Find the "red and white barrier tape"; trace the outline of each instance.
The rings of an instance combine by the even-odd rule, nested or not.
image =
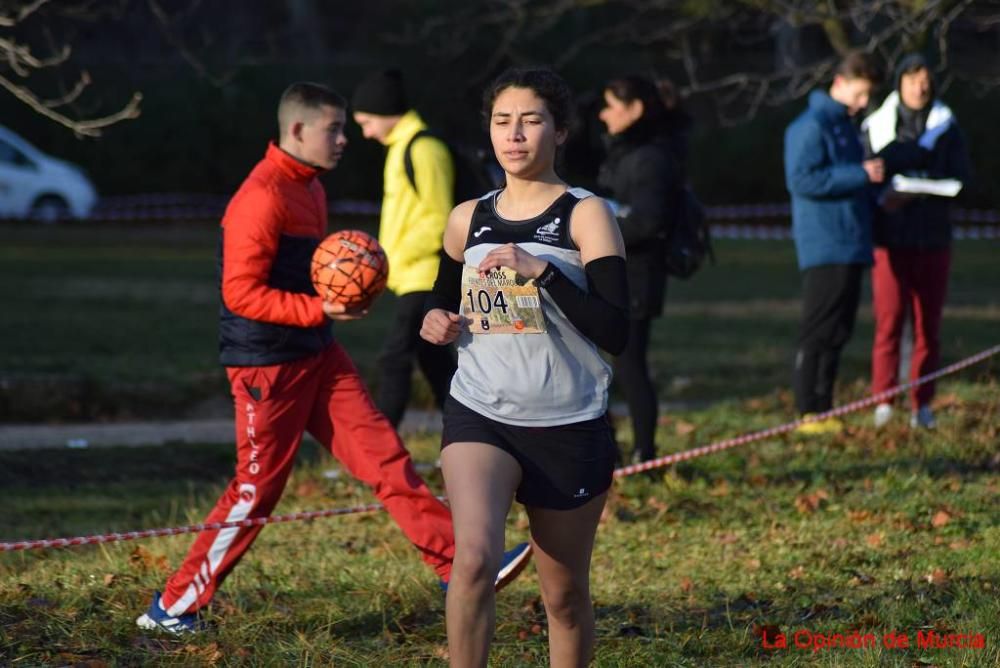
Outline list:
[[[1000,345],[996,345],[972,356],[914,380],[877,394],[837,407],[825,412],[766,429],[719,441],[703,446],[636,464],[623,467],[615,471],[615,477],[622,477],[657,468],[765,439],[794,430],[801,425],[847,414],[884,401],[917,386],[955,372],[984,360],[1000,352]]]
[[[710,225],[712,238],[716,240],[722,239],[731,240],[789,240],[793,238],[792,230],[789,226],[722,223],[714,223]],[[995,240],[1000,239],[1000,226],[990,225],[955,225],[952,229],[952,237],[956,240]]]
[[[246,527],[360,513],[377,511],[383,508],[382,504],[374,503],[366,505],[337,509],[302,512],[236,521],[205,523],[169,528],[164,528],[66,538],[21,541],[8,543],[0,543],[0,552],[69,547],[82,545],[124,541],[145,538],[176,535],[236,527]]]
[[[229,196],[192,193],[149,193],[145,194],[101,197],[90,217],[96,220],[164,220],[217,219],[221,217],[229,200]],[[789,219],[791,206],[789,202],[773,202],[769,203],[750,203],[727,205],[706,205],[706,218],[711,221],[736,221],[766,219]],[[975,236],[977,227],[1000,224],[1000,209],[973,209],[954,207],[951,211],[951,218],[954,223],[970,223],[970,227],[963,228],[970,236],[956,238],[997,238],[993,236]],[[380,208],[379,202],[338,199],[329,202],[328,209],[332,215],[351,215],[378,216]],[[736,237],[737,238],[759,239],[776,237],[758,236]],[[721,231],[720,235],[727,235],[730,231]],[[774,229],[788,229],[777,225]]]
[[[703,446],[617,469],[613,475],[618,478],[666,466],[772,437],[793,430],[803,423],[817,421],[846,414],[883,401],[917,386],[963,369],[1000,353],[1000,344],[912,381],[861,400],[855,401],[819,414],[770,428],[719,441]],[[0,543],[0,552],[69,547],[82,545],[125,541],[145,538],[176,535],[236,527],[246,527],[371,512],[383,509],[382,504],[374,503],[346,508],[302,512],[236,521],[205,523],[176,527],[65,538],[32,540]],[[437,497],[445,502],[445,497]]]

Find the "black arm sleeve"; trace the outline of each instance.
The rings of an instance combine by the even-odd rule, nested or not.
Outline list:
[[[438,274],[431,292],[425,300],[424,313],[436,308],[440,308],[450,312],[457,313],[460,305],[463,264],[453,259],[442,249],[440,253],[440,261]]]
[[[574,326],[600,348],[613,355],[619,355],[624,349],[629,336],[628,291],[624,257],[607,256],[590,261],[585,267],[588,291],[581,290],[551,262],[545,270],[536,280],[536,284],[545,289]]]

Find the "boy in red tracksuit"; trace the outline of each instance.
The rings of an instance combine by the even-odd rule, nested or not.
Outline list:
[[[304,432],[308,431],[337,458],[354,477],[372,486],[376,496],[446,586],[454,553],[453,527],[449,510],[437,500],[415,471],[409,455],[391,424],[374,406],[364,384],[348,355],[332,336],[331,320],[351,320],[364,316],[317,297],[309,279],[310,256],[327,230],[326,195],[316,176],[337,166],[347,142],[344,132],[346,102],[337,93],[315,83],[295,83],[283,93],[278,110],[280,143],[271,145],[230,202],[222,221],[221,264],[220,357],[230,381],[235,406],[237,457],[236,475],[204,522],[236,521],[269,516],[282,494]],[[181,633],[200,630],[198,614],[255,540],[261,525],[200,532],[181,567],[168,579],[162,595],[157,591],[147,612],[136,619],[139,627]],[[513,549],[497,582],[498,588],[517,575],[530,553],[526,545]]]

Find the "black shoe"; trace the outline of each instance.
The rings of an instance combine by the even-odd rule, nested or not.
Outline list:
[[[656,452],[646,452],[634,451],[632,455],[632,463],[635,464],[643,463],[651,460],[656,459]]]

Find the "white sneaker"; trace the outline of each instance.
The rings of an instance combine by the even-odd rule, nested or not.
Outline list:
[[[923,405],[911,414],[910,425],[913,429],[920,427],[928,429],[932,429],[936,427],[936,420],[932,411],[928,405]]]
[[[874,426],[877,428],[882,428],[889,422],[892,416],[893,408],[891,404],[887,403],[881,403],[876,406],[874,413]]]

